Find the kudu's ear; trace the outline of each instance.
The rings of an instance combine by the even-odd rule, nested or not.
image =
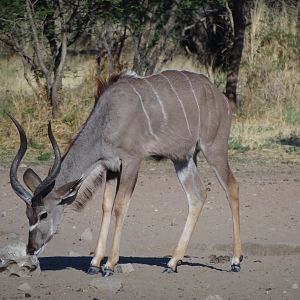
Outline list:
[[[67,204],[68,205],[72,203],[75,199],[78,191],[83,181],[83,178],[80,178],[80,179],[70,182],[60,187],[56,190],[56,194],[59,196],[60,200],[58,204],[59,205],[63,205]]]
[[[24,172],[23,176],[23,180],[27,187],[28,187],[33,193],[42,181],[40,177],[30,168],[29,168]]]

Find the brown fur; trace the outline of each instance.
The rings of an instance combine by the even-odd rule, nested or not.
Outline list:
[[[97,103],[100,98],[100,97],[113,83],[117,82],[120,78],[124,76],[124,73],[118,73],[112,75],[107,78],[96,77],[96,83],[97,85],[95,97],[95,104]]]

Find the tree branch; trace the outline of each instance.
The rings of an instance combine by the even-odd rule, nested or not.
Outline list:
[[[39,43],[37,31],[33,17],[32,13],[32,9],[31,5],[32,5],[29,0],[26,0],[26,10],[28,15],[29,23],[31,28],[34,41],[34,46],[38,60],[40,66],[43,72],[45,77],[49,77],[49,73],[47,69],[41,56],[40,46]]]

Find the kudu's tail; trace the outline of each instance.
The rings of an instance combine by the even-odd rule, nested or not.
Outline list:
[[[119,159],[110,159],[106,160],[100,160],[96,165],[89,173],[84,176],[85,177],[77,196],[75,200],[72,205],[76,210],[80,210],[85,207],[85,206],[90,199],[92,199],[97,190],[100,189],[107,170],[116,172],[120,171],[121,163]]]

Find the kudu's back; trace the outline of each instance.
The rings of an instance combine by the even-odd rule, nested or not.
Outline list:
[[[105,141],[110,152],[126,151],[129,155],[145,157],[151,155],[159,155],[174,159],[180,159],[188,154],[198,144],[204,146],[212,144],[218,135],[224,141],[223,145],[227,144],[230,127],[231,116],[228,102],[226,98],[210,81],[205,75],[184,71],[169,71],[147,77],[124,76],[106,90],[96,105],[89,121],[97,124],[99,133]]]

